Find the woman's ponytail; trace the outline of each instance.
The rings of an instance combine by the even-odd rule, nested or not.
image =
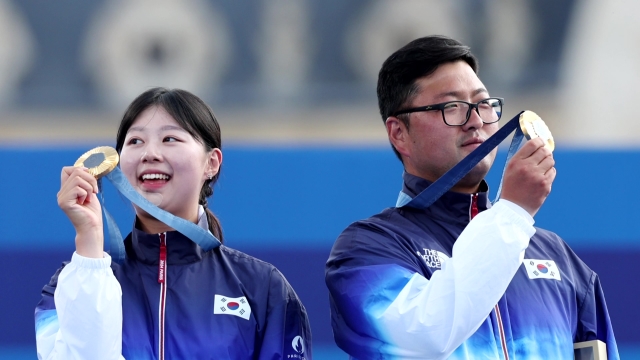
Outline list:
[[[217,173],[216,176],[211,179],[205,181],[201,190],[199,200],[199,204],[203,206],[205,210],[207,218],[208,224],[209,229],[214,236],[223,244],[223,236],[221,224],[219,220],[207,206],[207,198],[213,195],[213,190],[212,186],[217,178]]]

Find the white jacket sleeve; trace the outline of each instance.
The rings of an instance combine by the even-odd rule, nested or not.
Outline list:
[[[387,335],[393,344],[398,356],[405,358],[434,359],[445,359],[479,328],[502,296],[522,262],[530,238],[535,232],[532,218],[521,208],[514,204],[501,199],[495,206],[477,215],[464,230],[454,244],[451,258],[443,262],[441,270],[434,272],[430,280],[418,274],[414,274],[395,299],[377,319],[388,332]]]
[[[106,252],[103,259],[86,258],[74,253],[71,262],[65,266],[59,275],[54,297],[56,308],[50,316],[36,332],[38,359],[124,359],[121,355],[122,339],[122,297],[121,288],[110,267],[111,258]]]

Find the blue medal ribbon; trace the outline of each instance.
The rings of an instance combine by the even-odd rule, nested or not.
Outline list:
[[[426,209],[457,183],[486,156],[515,130],[516,131],[512,140],[504,167],[500,184],[495,202],[500,198],[503,178],[508,162],[520,147],[524,135],[519,125],[519,118],[522,112],[520,112],[492,136],[481,144],[481,145],[414,198],[401,191],[397,200],[396,207],[400,208],[407,207],[418,209]]]
[[[221,245],[221,243],[210,231],[206,230],[195,224],[161,209],[147,200],[132,187],[127,179],[117,166],[113,171],[104,176],[110,181],[117,190],[129,200],[155,218],[184,235],[201,247],[204,251],[208,251]],[[113,218],[106,209],[103,202],[102,208],[105,215],[106,223],[110,239],[110,254],[113,260],[118,263],[123,263],[125,256],[125,252],[122,235]]]

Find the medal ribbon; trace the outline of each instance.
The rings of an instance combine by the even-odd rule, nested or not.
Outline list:
[[[134,189],[119,168],[117,167],[112,171],[104,176],[112,183],[117,190],[129,200],[136,205],[158,220],[186,236],[198,245],[205,251],[213,249],[221,245],[221,243],[210,231],[206,230],[195,224],[161,209],[150,202]],[[110,254],[113,260],[119,263],[123,263],[125,256],[125,252],[122,235],[113,218],[106,209],[103,202],[103,209],[105,216],[107,228],[110,239]]]
[[[401,191],[397,200],[396,207],[400,208],[407,207],[418,209],[426,209],[457,183],[487,155],[515,130],[515,133],[511,143],[503,171],[497,195],[494,204],[500,197],[504,174],[509,161],[519,148],[524,135],[519,125],[519,118],[522,113],[521,111],[481,145],[414,198]]]

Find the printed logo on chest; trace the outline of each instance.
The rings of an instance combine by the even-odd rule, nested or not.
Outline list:
[[[423,253],[416,251],[417,255],[421,257],[425,262],[427,266],[431,268],[440,269],[443,262],[449,259],[447,255],[439,251],[430,249],[423,248]]]

